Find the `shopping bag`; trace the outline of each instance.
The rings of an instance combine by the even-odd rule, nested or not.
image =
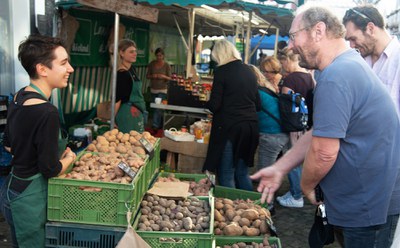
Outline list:
[[[127,213],[128,226],[126,232],[118,243],[116,247],[117,248],[151,248],[134,230],[131,224],[130,225],[131,217],[131,213],[129,210]]]
[[[310,248],[321,248],[325,245],[326,245],[330,244],[334,242],[334,230],[333,226],[328,223],[325,213],[321,212],[326,210],[322,210],[320,209],[324,208],[324,204],[321,204],[321,205],[317,207],[314,218],[314,222],[310,231],[308,239]]]

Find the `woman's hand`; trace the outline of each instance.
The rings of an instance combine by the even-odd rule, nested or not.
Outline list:
[[[63,159],[67,159],[71,160],[71,162],[75,160],[76,156],[76,155],[68,146],[65,151],[63,153],[61,157],[62,161]]]
[[[66,171],[76,158],[76,155],[68,146],[65,151],[63,153],[61,157],[60,161],[62,165],[62,168],[59,174],[57,175],[61,175],[65,173]]]

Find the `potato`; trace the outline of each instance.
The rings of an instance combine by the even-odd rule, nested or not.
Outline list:
[[[134,136],[133,137],[137,135],[138,135],[140,134],[136,131],[133,130],[129,132],[130,136]]]
[[[225,215],[229,221],[232,221],[233,219],[236,215],[236,213],[234,209],[232,208],[228,209],[227,209],[225,213]]]
[[[236,223],[232,223],[228,225],[223,229],[223,234],[227,236],[241,236],[243,233],[243,229]]]
[[[225,218],[219,211],[215,209],[214,212],[214,219],[217,221],[221,222],[225,222]]]
[[[123,154],[127,153],[127,150],[125,146],[120,144],[116,147],[116,152]]]
[[[247,228],[244,232],[245,235],[248,236],[258,236],[260,234],[260,230],[256,228]]]
[[[187,217],[183,218],[183,227],[187,230],[185,231],[189,231],[194,228],[193,222],[191,218],[190,217]]]
[[[259,218],[259,214],[256,210],[252,209],[248,209],[244,211],[241,215],[242,218],[246,218],[250,220],[251,221],[252,221]]]
[[[87,147],[87,151],[92,151],[92,152],[97,150],[95,145],[93,144],[89,144]]]
[[[241,227],[245,226],[250,227],[251,221],[246,218],[241,218],[238,222],[240,226],[243,226]]]
[[[267,224],[266,220],[262,220],[264,221],[261,221],[259,228],[261,234],[265,234],[269,233]]]

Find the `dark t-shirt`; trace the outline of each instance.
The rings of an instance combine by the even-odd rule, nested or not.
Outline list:
[[[310,99],[306,99],[310,96],[310,90],[311,92],[314,88],[314,82],[312,77],[310,73],[300,72],[295,72],[291,73],[283,79],[283,86],[291,89],[296,93],[300,93],[307,101]]]
[[[120,101],[123,103],[129,102],[130,95],[132,90],[132,85],[133,81],[139,81],[139,79],[135,71],[132,66],[129,71],[123,70],[118,71],[117,73],[117,77],[116,98],[116,102]]]
[[[10,147],[13,158],[11,164],[15,175],[22,178],[27,178],[40,172],[46,179],[58,175],[62,168],[58,155],[59,118],[58,109],[49,102],[33,105],[22,105],[23,98],[33,98],[43,99],[40,94],[33,92],[28,92],[23,89],[17,93],[17,101],[10,104],[9,108],[5,133],[4,145]]]
[[[313,109],[313,99],[314,81],[310,73],[302,72],[295,72],[291,73],[283,79],[283,86],[291,89],[296,93],[300,93],[305,99],[309,114],[308,125],[310,127],[312,127],[313,123],[313,115],[312,117]]]

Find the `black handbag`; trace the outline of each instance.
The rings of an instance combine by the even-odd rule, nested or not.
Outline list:
[[[309,233],[308,239],[310,248],[321,248],[325,245],[330,244],[334,242],[334,227],[328,223],[328,221],[325,210],[325,205],[321,203],[316,209],[314,218],[314,222]],[[318,184],[315,190],[316,192],[316,197],[317,201],[323,201],[323,194],[321,189]]]

